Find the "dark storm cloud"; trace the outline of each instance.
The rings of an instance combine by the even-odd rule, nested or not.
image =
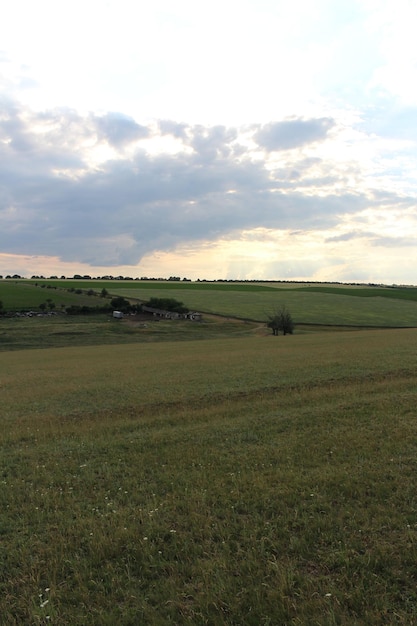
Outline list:
[[[214,239],[254,227],[297,229],[329,228],[337,223],[340,215],[361,210],[369,206],[369,200],[359,193],[337,193],[316,194],[315,188],[330,185],[325,166],[319,159],[302,160],[272,175],[264,161],[252,159],[239,138],[239,129],[220,126],[213,127],[193,126],[167,121],[159,122],[159,134],[170,134],[184,145],[179,153],[151,155],[140,148],[140,139],[155,136],[155,129],[143,127],[118,114],[109,114],[100,118],[91,115],[84,118],[72,110],[58,110],[37,114],[8,103],[0,119],[0,251],[19,254],[54,255],[64,260],[83,262],[93,265],[115,265],[136,264],[145,253],[157,250],[169,250],[181,243]],[[88,163],[84,146],[100,146],[104,141],[119,149],[118,158],[95,167]],[[298,126],[298,145],[309,137],[324,137],[328,123],[314,123],[310,127]],[[135,154],[124,156],[124,146],[139,140]],[[271,126],[282,129],[281,122]]]
[[[277,151],[293,149],[309,144],[326,139],[329,131],[335,124],[331,118],[318,118],[314,119],[293,119],[276,122],[272,122],[262,127],[255,133],[254,137],[259,145],[269,151]]]

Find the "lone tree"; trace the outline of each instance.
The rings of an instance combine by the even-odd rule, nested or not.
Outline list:
[[[288,334],[293,334],[294,328],[294,323],[291,315],[285,305],[280,308],[275,310],[272,314],[268,315],[267,327],[272,329],[274,337],[278,335],[280,331],[285,335]]]

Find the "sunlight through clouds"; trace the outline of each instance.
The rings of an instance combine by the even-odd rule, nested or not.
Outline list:
[[[131,0],[81,3],[17,0],[8,7],[8,19],[0,24],[0,84],[2,89],[0,119],[0,260],[10,272],[56,274],[186,275],[191,278],[237,278],[327,280],[415,283],[416,249],[416,190],[417,106],[415,91],[417,60],[413,29],[417,18],[416,4],[407,0],[358,0],[354,2],[249,0],[212,3],[203,7],[188,0],[141,5]]]

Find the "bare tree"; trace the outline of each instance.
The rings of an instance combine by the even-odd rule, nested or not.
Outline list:
[[[291,315],[285,305],[283,305],[272,313],[268,315],[268,320],[267,324],[268,328],[271,328],[273,335],[277,336],[281,331],[284,335],[289,334],[293,334],[294,328],[294,323]]]

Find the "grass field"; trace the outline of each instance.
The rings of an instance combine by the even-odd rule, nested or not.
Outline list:
[[[5,307],[16,308],[31,296],[34,308],[41,300],[52,293],[58,309],[60,301],[71,304],[101,305],[107,301],[85,295],[86,290],[94,290],[98,295],[104,287],[112,295],[125,297],[133,301],[145,301],[152,297],[174,297],[190,308],[209,313],[252,320],[265,321],[270,312],[284,304],[290,310],[296,324],[313,324],[378,327],[417,327],[417,288],[386,288],[362,286],[272,283],[267,284],[151,281],[130,281],[64,280],[39,280],[35,281],[0,281],[0,297]],[[80,289],[84,292],[81,296],[68,292],[69,288]]]
[[[100,306],[104,303],[101,298],[87,295],[85,292],[77,294],[73,291],[78,288],[70,282],[58,286],[49,281],[40,282],[36,281],[24,281],[0,280],[0,299],[6,311],[34,310],[37,311],[42,303],[48,305],[48,301],[53,301],[56,311],[60,311],[66,307],[74,304],[90,306]],[[86,291],[91,288],[91,285],[84,290]]]
[[[129,316],[122,321],[112,319],[111,314],[90,314],[88,315],[75,315],[42,316],[11,318],[0,318],[0,351],[20,350],[28,348],[45,348],[75,346],[102,345],[172,341],[178,341],[227,337],[239,337],[254,334],[270,334],[265,325],[231,319],[227,320],[214,316],[205,316],[201,322],[163,320],[159,321],[137,319]]]
[[[206,312],[262,321],[267,319],[267,314],[283,304],[290,310],[295,322],[300,324],[352,325],[400,327],[405,326],[417,326],[417,302],[377,296],[364,298],[351,295],[332,293],[310,292],[299,289],[289,290],[270,289],[266,291],[228,290],[203,290],[187,291],[178,287],[174,296],[191,308]],[[137,288],[125,289],[118,287],[114,292],[127,298],[148,299],[149,290]],[[151,293],[157,297],[164,297],[164,287]]]
[[[0,354],[2,468],[0,570],[0,616],[3,624],[109,625],[166,624],[254,625],[329,625],[415,624],[417,612],[417,510],[416,481],[417,331],[405,329],[301,334],[287,337],[243,336],[238,338],[10,351]]]

